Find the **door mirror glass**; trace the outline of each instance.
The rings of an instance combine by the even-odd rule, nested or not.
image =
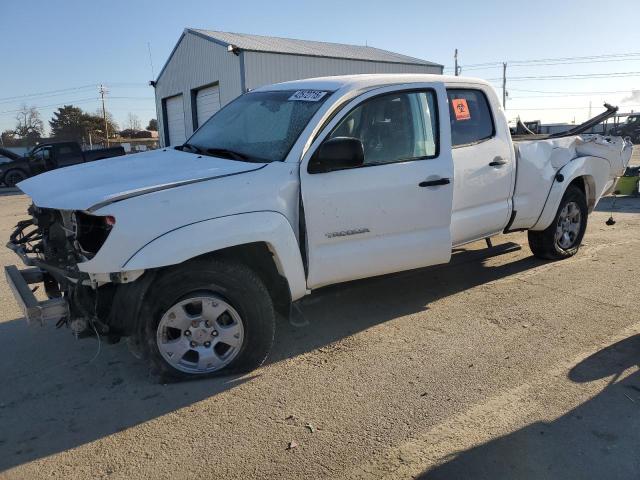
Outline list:
[[[359,167],[364,164],[364,148],[362,143],[358,138],[350,137],[334,137],[324,142],[319,148],[310,161],[308,169],[309,173],[323,173],[338,170]]]

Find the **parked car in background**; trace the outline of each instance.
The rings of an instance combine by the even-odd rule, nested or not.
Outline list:
[[[38,174],[51,170],[77,164],[123,155],[125,151],[121,146],[115,147],[83,151],[77,142],[42,143],[23,156],[12,154],[11,161],[1,165],[2,175],[2,183],[11,188],[21,181]]]
[[[263,363],[274,339],[275,311],[288,314],[294,302],[327,285],[449,262],[453,248],[502,233],[527,230],[531,249],[539,258],[562,259],[578,253],[589,217],[601,197],[612,191],[630,160],[632,145],[623,138],[581,134],[580,130],[616,113],[615,107],[566,134],[513,143],[499,99],[489,83],[477,79],[431,75],[358,75],[303,80],[261,87],[234,100],[215,114],[184,145],[49,173],[22,182],[18,187],[33,199],[29,219],[19,222],[8,244],[31,269],[6,268],[6,277],[28,321],[66,323],[76,335],[106,334],[112,342],[126,336],[142,349],[156,370],[169,377],[190,377],[251,370]],[[42,282],[50,300],[38,302],[28,284]]]
[[[10,163],[21,159],[22,156],[12,151],[5,148],[0,148],[0,184],[4,175],[3,171],[6,171],[7,167],[6,165]]]

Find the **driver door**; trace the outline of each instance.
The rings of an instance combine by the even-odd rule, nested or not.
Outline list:
[[[32,174],[35,175],[42,173],[49,169],[48,164],[50,160],[51,152],[49,146],[43,146],[35,149],[31,152],[30,157],[30,169]]]
[[[325,285],[447,262],[451,255],[450,227],[453,189],[453,169],[449,131],[439,129],[439,125],[449,125],[446,95],[443,85],[426,83],[407,89],[396,86],[377,89],[356,98],[331,121],[311,146],[301,164],[301,187],[306,227],[308,260],[308,289],[317,288]],[[316,173],[308,172],[308,164],[322,142],[337,137],[359,138],[364,148],[364,163],[359,167]]]

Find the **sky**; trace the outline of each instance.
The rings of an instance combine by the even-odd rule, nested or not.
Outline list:
[[[37,107],[46,125],[57,107],[70,103],[92,113],[100,108],[98,84],[107,87],[107,107],[121,127],[125,129],[129,112],[138,116],[144,127],[155,114],[154,93],[148,82],[157,75],[185,27],[189,27],[372,46],[444,64],[446,73],[453,73],[453,50],[458,49],[462,74],[488,79],[501,91],[502,62],[507,61],[507,118],[551,122],[580,122],[588,118],[590,102],[593,116],[602,110],[603,101],[621,106],[622,111],[640,110],[640,31],[636,14],[638,0],[619,0],[610,6],[600,0],[519,2],[512,1],[350,0],[325,0],[321,2],[268,1],[138,0],[100,2],[89,0],[32,0],[28,2],[0,0],[0,131],[14,127],[16,111],[23,104]],[[546,60],[535,65],[518,63],[526,60],[591,57],[564,61]]]

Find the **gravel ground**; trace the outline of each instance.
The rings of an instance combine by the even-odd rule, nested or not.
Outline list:
[[[621,198],[615,206],[616,226],[604,226],[613,202],[606,198],[591,218],[584,246],[576,257],[552,264],[532,258],[523,233],[495,238],[492,251],[479,242],[455,253],[452,264],[327,288],[313,295],[303,309],[308,324],[296,327],[281,319],[270,363],[247,376],[167,385],[153,383],[144,364],[132,358],[124,344],[99,346],[94,339],[76,341],[66,329],[26,327],[5,283],[0,283],[0,352],[0,479],[79,478],[411,478],[640,478],[640,317],[638,307],[640,260],[640,199]],[[7,193],[0,197],[0,239],[4,239],[27,208],[26,197]],[[11,251],[0,249],[2,265],[18,263]]]

